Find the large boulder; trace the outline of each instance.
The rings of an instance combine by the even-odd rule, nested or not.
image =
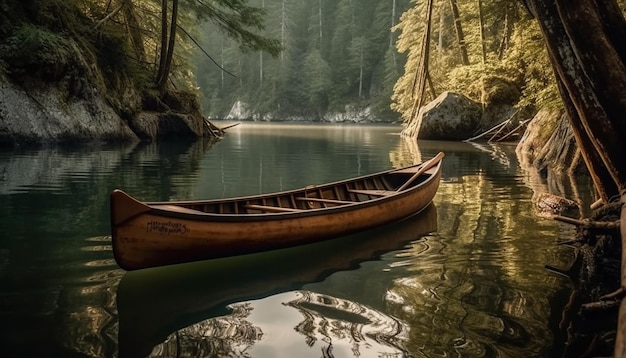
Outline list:
[[[440,140],[462,140],[470,138],[474,135],[480,123],[482,114],[482,105],[465,96],[454,92],[447,91],[425,106],[421,108],[416,120],[412,122],[403,132],[404,135],[421,139]]]

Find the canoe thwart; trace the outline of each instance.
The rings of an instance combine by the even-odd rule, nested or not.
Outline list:
[[[294,212],[303,211],[300,209],[288,208],[284,207],[268,206],[264,205],[248,204],[244,206],[246,209],[259,210],[269,212]]]
[[[155,209],[178,212],[180,213],[199,214],[204,214],[202,211],[196,210],[175,205],[152,205],[151,207]]]
[[[326,203],[342,205],[343,204],[351,204],[355,202],[351,201],[340,200],[330,199],[319,198],[309,197],[296,197],[295,199],[299,201],[308,201]]]
[[[349,192],[357,194],[361,194],[377,196],[386,196],[395,194],[399,193],[397,191],[383,190],[370,190],[352,189],[348,189]]]

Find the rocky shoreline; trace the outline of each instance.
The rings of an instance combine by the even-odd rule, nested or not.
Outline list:
[[[162,137],[188,138],[201,137],[207,135],[207,127],[195,97],[183,96],[170,96],[164,100],[165,111],[145,106],[141,111],[121,115],[100,95],[95,87],[83,86],[78,94],[71,95],[57,83],[38,82],[17,84],[0,76],[0,146],[18,146],[60,144],[79,144],[101,142],[131,142],[138,141],[149,142]]]

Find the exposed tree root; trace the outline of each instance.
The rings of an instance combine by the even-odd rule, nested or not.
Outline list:
[[[561,269],[546,265],[546,269],[571,278],[575,286],[575,290],[563,312],[559,329],[565,330],[563,335],[568,338],[563,353],[563,357],[585,357],[612,356],[615,344],[618,313],[621,300],[626,294],[626,287],[621,286],[621,241],[619,227],[621,203],[610,203],[602,206],[593,212],[590,218],[581,220],[558,216],[553,217],[558,221],[576,225],[576,237],[558,244],[572,246],[575,251],[575,259],[570,268]]]

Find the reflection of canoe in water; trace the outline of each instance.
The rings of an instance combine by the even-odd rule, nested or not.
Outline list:
[[[391,356],[395,357],[408,356],[405,351],[404,344],[408,339],[408,328],[404,322],[365,305],[355,302],[309,291],[296,291],[297,297],[283,304],[297,309],[304,319],[293,329],[305,337],[307,345],[312,346],[315,341],[323,340],[322,352],[329,352],[323,356],[334,357],[342,347],[346,350],[346,343],[350,344],[349,351],[355,356],[362,356],[366,351],[375,352],[375,356]],[[341,354],[337,356],[345,356]]]
[[[208,318],[228,313],[225,306],[231,302],[263,297],[276,293],[299,288],[304,284],[321,280],[334,272],[356,268],[359,262],[376,259],[383,253],[396,250],[428,233],[437,230],[437,218],[435,206],[430,205],[419,215],[369,231],[313,244],[255,254],[128,272],[123,277],[118,287],[117,302],[119,317],[119,345],[120,357],[130,356],[135,357],[147,356],[155,346],[161,343],[173,332]]]
[[[198,357],[306,357],[411,357],[406,348],[409,337],[409,328],[407,324],[380,311],[357,302],[305,290],[297,290],[278,294],[258,300],[240,302],[230,305],[232,311],[227,315],[207,319],[177,331],[152,349],[151,357],[193,356]]]
[[[111,194],[111,217],[113,250],[115,258],[120,267],[129,270],[239,255],[302,245],[353,233],[387,224],[405,218],[421,211],[431,202],[439,186],[443,153],[439,153],[436,157],[422,164],[328,184],[307,187],[302,189],[262,195],[218,200],[141,203],[118,189]]]

